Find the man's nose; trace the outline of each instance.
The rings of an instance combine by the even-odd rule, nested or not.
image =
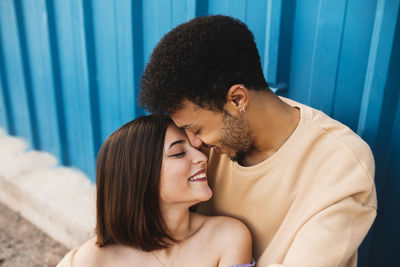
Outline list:
[[[199,148],[202,145],[203,141],[199,138],[189,131],[186,132],[186,133],[190,143],[193,147]]]

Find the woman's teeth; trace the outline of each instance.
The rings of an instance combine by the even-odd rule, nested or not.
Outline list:
[[[200,174],[199,174],[189,179],[189,181],[203,181],[207,180],[206,174],[204,173]]]

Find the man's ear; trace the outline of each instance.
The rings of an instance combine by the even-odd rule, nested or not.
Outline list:
[[[249,98],[249,94],[248,90],[244,85],[240,84],[235,84],[229,88],[226,98],[226,103],[224,106],[225,110],[226,110],[231,114],[243,114],[246,110],[248,104]]]

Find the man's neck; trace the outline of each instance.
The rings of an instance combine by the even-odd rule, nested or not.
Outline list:
[[[267,93],[263,92],[263,93],[252,91],[251,94],[252,104],[249,108],[247,116],[250,125],[253,141],[252,147],[245,156],[244,165],[251,166],[259,163],[265,160],[275,153],[286,141],[289,138],[296,128],[299,121],[300,113],[298,109],[292,107],[280,99],[278,96],[271,92]]]

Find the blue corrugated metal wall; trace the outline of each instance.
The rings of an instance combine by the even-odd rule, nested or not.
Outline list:
[[[103,140],[119,126],[144,112],[136,104],[140,75],[154,46],[163,35],[175,26],[194,17],[209,14],[224,14],[233,16],[245,22],[254,33],[268,82],[281,94],[322,110],[357,131],[370,145],[376,158],[376,180],[380,210],[376,222],[361,250],[359,266],[400,266],[400,115],[400,21],[399,12],[400,0],[183,0],[0,0],[0,125],[10,134],[23,137],[29,141],[32,148],[47,151],[58,157],[62,164],[78,167],[94,179],[95,156]]]

